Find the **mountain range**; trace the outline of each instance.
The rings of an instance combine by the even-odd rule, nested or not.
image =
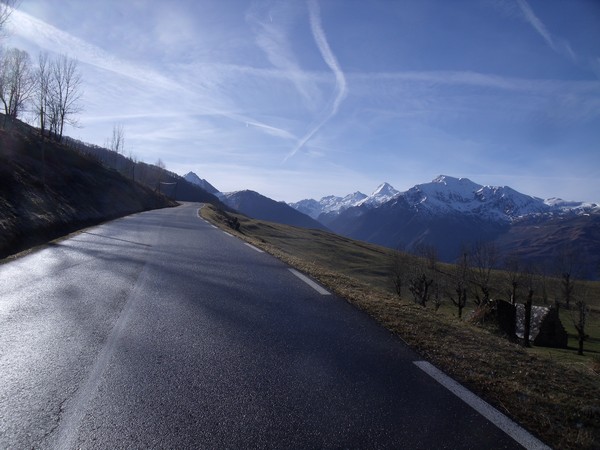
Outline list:
[[[369,209],[378,207],[390,201],[402,198],[414,209],[431,216],[438,216],[456,212],[478,216],[491,221],[510,222],[522,217],[534,214],[563,213],[570,211],[585,213],[598,210],[600,206],[594,203],[567,201],[557,198],[544,200],[521,193],[507,186],[485,186],[477,184],[466,178],[457,178],[441,175],[431,182],[417,185],[404,192],[400,192],[387,183],[382,184],[369,196],[357,191],[344,197],[326,196],[320,200],[308,199],[289,204],[294,208],[316,219],[329,222],[334,218],[351,208],[362,208],[351,214],[358,215]]]
[[[578,254],[586,267],[587,277],[596,276],[600,265],[600,206],[595,203],[576,202],[553,198],[545,200],[521,193],[507,186],[484,186],[467,179],[441,175],[430,182],[417,185],[404,192],[399,192],[386,183],[378,187],[370,196],[352,195],[359,199],[353,203],[348,201],[348,196],[334,202],[330,196],[318,200],[304,200],[291,204],[300,210],[312,204],[311,213],[331,230],[341,235],[390,247],[413,251],[423,245],[433,246],[443,261],[455,262],[463,247],[479,242],[493,242],[505,256],[511,254],[531,263],[546,265],[565,249]]]
[[[493,243],[504,258],[511,256],[551,271],[557,269],[550,266],[565,252],[576,255],[583,272],[579,276],[596,279],[600,274],[600,204],[565,200],[558,198],[543,199],[521,193],[507,186],[491,186],[478,184],[468,179],[441,175],[430,182],[416,185],[402,193],[387,183],[380,184],[369,196],[359,191],[342,197],[330,195],[317,200],[307,199],[288,204],[270,199],[254,191],[241,191],[230,193],[214,193],[228,206],[254,218],[309,228],[327,229],[344,236],[406,251],[415,251],[423,246],[434,247],[441,261],[454,262],[464,249],[478,242]],[[192,183],[192,175],[207,184],[193,173],[185,176]]]

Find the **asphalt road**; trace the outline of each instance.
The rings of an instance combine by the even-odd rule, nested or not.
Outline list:
[[[518,444],[413,364],[419,358],[399,340],[360,311],[333,295],[322,295],[298,278],[281,262],[212,227],[197,217],[198,204],[187,204],[181,207],[142,213],[96,227],[0,267],[0,448],[437,448],[521,448]]]

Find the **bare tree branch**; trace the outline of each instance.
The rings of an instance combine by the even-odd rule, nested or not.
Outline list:
[[[13,11],[19,4],[19,0],[0,0],[0,37],[2,37],[4,33],[6,23],[7,23]]]
[[[7,117],[11,119],[16,119],[23,110],[25,104],[29,99],[33,92],[35,84],[34,74],[31,65],[28,53],[20,49],[13,48],[4,53],[0,59],[0,100],[4,107],[4,111]]]

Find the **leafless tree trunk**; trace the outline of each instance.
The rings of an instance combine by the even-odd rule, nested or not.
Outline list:
[[[571,317],[575,328],[577,332],[578,342],[578,355],[583,355],[584,346],[584,342],[587,337],[585,330],[586,330],[587,321],[589,314],[589,308],[586,302],[587,293],[587,289],[586,289],[578,295],[575,301],[575,311],[571,311]]]
[[[411,266],[412,268],[414,256],[407,253],[402,250],[399,250],[395,253],[392,270],[392,281],[398,298],[402,299],[402,295],[403,289],[407,284],[410,272]]]
[[[530,347],[531,318],[532,306],[533,297],[534,291],[532,287],[529,287],[528,293],[525,305],[524,324],[524,334],[523,347]]]
[[[122,124],[115,124],[113,127],[111,145],[111,150],[117,153],[123,153],[124,149],[124,145],[125,137],[124,128]]]
[[[562,296],[565,303],[567,309],[570,309],[570,303],[573,298],[574,291],[575,287],[575,282],[572,277],[570,272],[563,272],[561,280],[561,284]]]
[[[454,281],[455,285],[456,298],[450,295],[450,298],[453,303],[458,309],[458,316],[461,320],[463,310],[467,302],[467,296],[470,273],[470,269],[468,257],[468,254],[465,250],[459,263],[455,265]]]
[[[109,149],[114,152],[114,168],[118,171],[118,155],[124,153],[124,149],[125,135],[124,128],[122,124],[115,124],[113,127],[111,140]]]
[[[491,273],[498,263],[499,255],[498,250],[494,244],[479,241],[474,245],[472,254],[474,269],[472,270],[473,278],[473,283],[481,290],[482,296],[476,295],[476,302],[478,306],[485,306],[490,303],[491,287]]]
[[[41,52],[38,57],[38,64],[35,73],[35,82],[36,86],[35,90],[34,103],[35,113],[38,118],[41,136],[44,136],[47,126],[48,113],[51,101],[52,81],[53,80],[50,66],[48,54],[47,52]]]
[[[510,303],[515,306],[517,294],[517,289],[522,280],[522,269],[520,261],[518,256],[514,255],[508,257],[505,263],[505,269],[506,277],[510,287],[509,291]]]
[[[566,309],[570,309],[571,301],[576,297],[576,280],[581,277],[585,263],[585,256],[568,246],[564,246],[558,253],[555,258],[556,268],[556,273],[560,279],[560,289],[561,299],[566,306]]]
[[[431,259],[418,255],[412,255],[411,272],[408,281],[409,290],[413,296],[414,302],[424,307],[425,307],[430,298],[431,293],[436,277],[436,263],[435,258]]]
[[[428,277],[427,273],[422,272],[409,280],[409,289],[412,294],[414,298],[415,302],[424,307],[425,307],[429,299],[430,293],[430,289],[434,281],[433,279]]]
[[[80,104],[82,93],[82,81],[77,61],[69,58],[65,55],[60,55],[52,64],[53,89],[51,113],[53,117],[51,123],[55,128],[55,132],[59,140],[62,140],[65,123],[72,125],[76,125],[77,121],[75,116],[83,110]]]

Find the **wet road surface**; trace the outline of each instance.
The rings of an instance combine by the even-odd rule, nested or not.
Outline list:
[[[0,266],[0,448],[420,448],[520,448],[517,443],[412,364],[421,358],[363,313],[333,295],[323,295],[294,275],[287,266],[198,219],[198,203],[179,207],[142,213],[95,227],[29,255]]]

